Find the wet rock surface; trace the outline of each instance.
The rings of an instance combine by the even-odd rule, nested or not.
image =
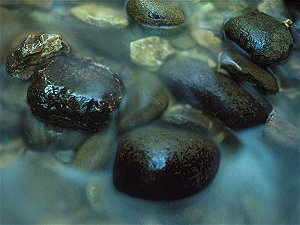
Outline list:
[[[219,162],[219,154],[217,149],[212,142],[204,139],[196,133],[190,132],[183,130],[160,127],[144,127],[132,131],[124,135],[119,142],[118,150],[114,167],[114,184],[120,190],[128,194],[139,197],[160,200],[181,198],[195,193],[202,189],[210,183],[214,176],[217,170]]]
[[[176,26],[184,23],[185,19],[185,16],[181,7],[172,3],[159,0],[129,0],[126,8],[128,16],[134,21],[143,25],[158,26],[156,27],[167,26]]]
[[[100,64],[97,64],[87,59],[60,57],[53,59],[42,69],[35,73],[32,83],[28,90],[28,101],[31,107],[33,114],[47,121],[63,127],[73,127],[88,130],[98,130],[102,129],[109,123],[112,112],[118,107],[122,97],[122,89],[120,80],[117,77],[110,69]]]
[[[175,96],[177,96],[181,101],[186,102],[197,108],[210,112],[216,116],[228,126],[235,129],[250,127],[265,122],[272,108],[262,97],[257,94],[251,94],[245,90],[234,81],[224,76],[215,75],[212,69],[205,63],[191,58],[174,58],[164,64],[160,71],[163,80],[169,87]]]
[[[291,34],[287,28],[281,24],[281,22],[270,16],[266,14],[256,11],[251,11],[241,16],[235,17],[231,19],[225,24],[224,29],[226,36],[236,43],[248,53],[255,62],[262,65],[268,65],[281,60],[287,58],[293,46],[293,39]]]
[[[220,58],[220,68],[228,72],[231,77],[239,81],[244,81],[248,83],[254,87],[259,91],[265,94],[273,94],[277,92],[279,88],[275,77],[270,73],[264,69],[257,65],[252,62],[252,61],[241,55],[232,51],[222,52]]]
[[[66,43],[62,41],[62,36],[55,34],[43,34],[39,35],[28,35],[26,39],[18,46],[13,50],[9,53],[6,64],[6,67],[9,75],[13,77],[17,77],[23,80],[25,80],[32,76],[39,65],[40,64],[47,59],[63,53],[68,53],[70,49]]]

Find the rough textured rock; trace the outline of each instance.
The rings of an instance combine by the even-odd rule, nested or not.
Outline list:
[[[114,184],[120,190],[131,195],[144,198],[159,200],[176,199],[196,193],[210,183],[214,176],[217,170],[219,162],[219,154],[217,149],[212,142],[204,139],[196,133],[178,129],[158,127],[144,127],[134,130],[126,134],[121,139],[119,143],[118,150],[114,166]]]
[[[62,41],[62,36],[55,34],[43,34],[39,35],[28,35],[26,39],[19,44],[15,49],[9,52],[7,59],[6,67],[9,75],[13,77],[17,77],[21,79],[25,80],[32,76],[35,71],[37,67],[47,59],[63,53],[68,53],[70,49],[66,43]]]
[[[251,94],[245,90],[234,81],[228,77],[215,74],[207,64],[201,61],[189,58],[177,57],[172,59],[163,65],[160,71],[161,76],[164,81],[169,87],[175,96],[176,96],[182,101],[191,104],[193,107],[207,111],[215,115],[228,126],[235,129],[250,127],[265,122],[272,108],[261,96],[256,93]]]
[[[270,73],[268,71],[257,65],[243,56],[236,53],[232,51],[223,52],[220,57],[220,68],[226,71],[235,79],[239,81],[244,81],[249,83],[259,91],[266,94],[273,94],[277,92],[279,88],[277,82],[276,78]]]
[[[184,23],[185,19],[185,16],[180,6],[167,2],[160,0],[129,0],[127,4],[127,13],[132,20],[138,23],[145,25],[156,26],[160,27],[161,26],[176,26]]]
[[[232,40],[236,43],[248,53],[254,61],[262,65],[268,65],[281,60],[287,58],[292,48],[293,44],[293,39],[291,34],[287,28],[279,21],[272,17],[266,14],[256,11],[252,11],[240,16],[231,19],[225,24],[224,28],[226,36]]]
[[[120,102],[122,97],[122,90],[121,83],[117,76],[108,68],[100,64],[95,63],[90,60],[85,59],[62,57],[56,57],[41,69],[34,74],[32,84],[29,86],[27,96],[33,114],[47,121],[63,127],[73,127],[88,130],[101,130],[108,124],[113,111],[118,108]]]

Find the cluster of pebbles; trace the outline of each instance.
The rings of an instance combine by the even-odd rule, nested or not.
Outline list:
[[[188,47],[178,39],[173,42],[163,39],[166,33],[186,32],[187,16],[181,5],[155,0],[128,0],[123,13],[109,7],[109,11],[116,15],[113,20],[101,16],[106,10],[99,10],[94,14],[95,8],[90,4],[74,7],[71,11],[80,20],[100,27],[115,26],[119,29],[123,29],[131,23],[156,32],[156,35],[132,41],[129,46],[131,63],[141,69],[137,73],[126,65],[116,73],[110,65],[103,64],[89,58],[75,57],[66,42],[57,34],[48,34],[30,35],[8,54],[6,68],[8,76],[21,79],[28,86],[20,89],[27,98],[31,111],[27,111],[27,105],[21,107],[25,113],[22,122],[18,115],[8,115],[12,123],[8,128],[1,126],[1,132],[13,132],[21,122],[27,144],[36,150],[59,149],[76,149],[76,154],[65,162],[87,171],[98,171],[105,167],[114,147],[118,150],[114,159],[113,182],[117,189],[130,195],[148,199],[161,200],[179,199],[196,193],[207,186],[215,177],[220,162],[219,142],[238,142],[232,131],[249,128],[269,122],[272,106],[264,96],[279,92],[278,78],[267,68],[289,57],[294,45],[294,40],[289,28],[273,17],[261,12],[247,9],[240,15],[229,19],[224,25],[224,42],[216,59],[208,59],[200,53],[186,51]],[[218,49],[223,42],[209,31],[192,34],[205,35],[213,39],[214,49]],[[9,81],[1,77],[9,85]],[[125,9],[129,20],[125,16]],[[66,142],[73,145],[66,146]],[[1,71],[1,76],[6,72]]]

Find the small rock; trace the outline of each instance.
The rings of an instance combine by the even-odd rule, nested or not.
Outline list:
[[[166,2],[161,0],[129,0],[126,8],[128,16],[134,21],[140,24],[160,27],[163,26],[177,26],[183,24],[185,21],[185,16],[183,11],[181,7],[177,5],[170,2]]]
[[[259,91],[265,94],[273,94],[277,92],[279,88],[276,79],[272,74],[267,71],[241,55],[232,51],[230,51],[221,53],[220,60],[220,69],[227,71],[232,78],[240,81],[244,81],[249,83]]]
[[[17,77],[23,80],[27,80],[28,78],[32,76],[37,67],[47,59],[63,53],[68,53],[70,49],[66,43],[62,41],[62,36],[55,34],[42,34],[40,35],[28,35],[26,39],[22,41],[20,45],[10,52],[8,56],[6,65],[7,69],[9,75],[13,77]]]
[[[161,38],[157,36],[151,36],[153,37],[149,37],[137,40],[130,43],[130,54],[132,61],[139,65],[144,66],[146,66],[149,70],[153,71],[157,71],[162,64],[165,59],[174,52],[174,49],[169,43],[166,39]]]
[[[293,46],[293,39],[291,34],[287,28],[279,21],[272,17],[266,14],[256,11],[252,11],[246,14],[231,19],[225,24],[224,28],[226,36],[236,43],[248,53],[255,62],[262,65],[268,65],[281,60],[287,58]]]
[[[219,162],[219,154],[215,145],[211,142],[204,139],[195,132],[190,132],[185,130],[159,127],[142,127],[129,132],[122,137],[118,146],[118,150],[114,166],[114,170],[113,174],[115,186],[120,190],[126,193],[134,196],[148,199],[163,200],[178,199],[198,192],[210,183],[216,174]]]
[[[112,27],[125,28],[128,24],[128,23],[125,12],[123,10],[111,7],[103,4],[95,3],[88,3],[86,4],[82,4],[71,9],[71,13],[77,18],[80,20],[89,24],[101,27]]]
[[[98,181],[92,181],[88,183],[86,189],[86,195],[90,205],[94,211],[98,214],[102,216],[107,215],[107,208],[105,207],[106,203],[104,199],[103,198],[104,192],[104,188],[102,183]]]
[[[113,145],[115,140],[113,136],[110,132],[106,132],[108,133],[98,133],[94,135],[90,138],[85,141],[79,148],[78,152],[76,154],[74,161],[74,165],[79,168],[88,171],[96,171],[104,169],[108,162],[111,155],[113,149]]]
[[[272,108],[268,102],[256,93],[250,94],[241,87],[234,81],[225,76],[219,76],[204,62],[187,57],[180,57],[180,55],[171,59],[162,66],[159,72],[163,80],[177,98],[184,102],[191,104],[193,107],[212,113],[228,126],[235,129],[250,127],[265,122]]]
[[[101,130],[109,123],[111,115],[118,107],[122,98],[122,88],[121,83],[117,76],[108,68],[100,64],[95,63],[90,60],[85,59],[62,57],[56,57],[49,62],[45,67],[34,74],[32,83],[28,89],[28,101],[31,107],[33,114],[47,121],[63,127],[73,127],[88,130]]]
[[[71,164],[74,160],[75,156],[75,154],[74,150],[63,150],[61,151],[56,151],[54,154],[54,155],[59,161],[67,164]]]
[[[213,52],[218,51],[220,50],[222,45],[222,41],[220,38],[216,37],[214,33],[211,31],[203,29],[192,29],[191,31],[191,35],[193,38],[197,43],[197,44],[201,46],[209,49]]]
[[[22,156],[25,150],[25,144],[21,138],[20,138],[13,140],[8,140],[10,141],[5,143],[1,142],[0,145],[0,169],[3,169],[8,167],[12,164]],[[2,131],[1,134],[3,134]]]
[[[169,98],[167,89],[165,88],[155,76],[155,74],[147,73],[141,71],[134,73],[127,73],[126,75],[127,79],[123,79],[125,88],[124,93],[124,99],[121,112],[120,118],[118,122],[118,131],[123,132],[128,129],[132,128],[136,126],[144,124],[153,120],[161,115],[167,107],[169,103]]]

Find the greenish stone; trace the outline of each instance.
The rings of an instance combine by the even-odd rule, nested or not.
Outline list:
[[[132,20],[140,24],[160,27],[161,26],[177,26],[185,22],[185,16],[183,11],[180,6],[167,2],[159,0],[129,0],[127,4],[127,13]]]
[[[163,200],[178,199],[196,193],[208,185],[212,180],[217,172],[219,161],[219,153],[217,148],[212,142],[201,137],[198,133],[180,129],[160,127],[141,127],[127,133],[121,137],[115,162],[113,176],[115,186],[121,191],[134,196],[148,199]]]
[[[236,43],[248,53],[255,62],[262,65],[268,65],[287,58],[293,46],[293,39],[291,34],[288,29],[283,25],[276,19],[266,14],[256,11],[251,11],[241,16],[235,17],[231,19],[225,24],[224,28],[226,36]]]
[[[272,94],[277,93],[279,89],[276,78],[270,73],[266,70],[249,60],[247,58],[232,51],[231,51],[221,53],[220,62],[220,69],[227,71],[232,77],[234,79],[247,82],[258,90],[262,93],[267,94]]]

